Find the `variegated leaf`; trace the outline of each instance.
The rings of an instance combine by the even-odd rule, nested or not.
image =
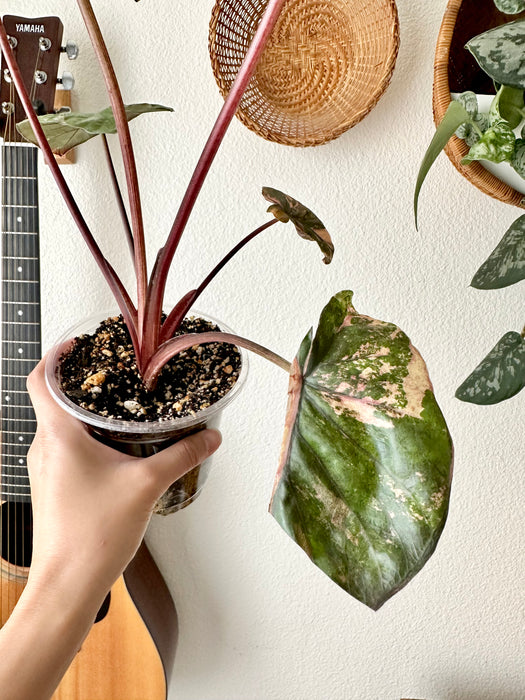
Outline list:
[[[323,263],[329,264],[333,258],[334,248],[331,238],[324,225],[312,211],[292,197],[272,188],[267,187],[263,187],[262,193],[265,199],[273,203],[267,210],[281,221],[285,222],[292,221],[298,233],[302,238],[316,242],[319,246],[324,255]]]
[[[457,96],[454,100],[461,104],[472,119],[476,118],[478,114],[478,101],[477,96],[474,92],[470,91],[465,91]]]
[[[516,139],[515,143],[514,150],[510,163],[516,172],[525,180],[525,141],[524,137],[519,139]]]
[[[116,125],[111,106],[96,113],[69,112],[43,115],[39,117],[40,123],[53,152],[58,155],[63,155],[73,148],[101,134],[116,134]],[[166,111],[173,111],[170,107],[154,104],[141,103],[125,106],[128,122],[144,113]],[[25,120],[17,124],[17,129],[30,143],[38,144],[29,121]]]
[[[480,405],[492,405],[508,399],[517,394],[525,385],[525,340],[518,332],[507,332],[473,372],[456,391],[456,397],[463,401]]]
[[[470,284],[474,287],[480,289],[499,289],[513,284],[525,279],[525,215],[521,215],[510,227],[498,245],[477,272]]]
[[[505,86],[501,86],[497,94],[492,103],[490,110],[491,124],[504,120],[512,130],[516,128],[523,122],[524,97],[523,90]]]
[[[511,87],[525,89],[525,54],[523,47],[525,40],[525,20],[518,20],[497,27],[475,37],[468,42],[466,46],[471,52],[482,69],[495,81],[499,84]]]
[[[469,164],[474,161],[484,160],[496,163],[510,161],[514,152],[515,137],[514,133],[505,120],[494,121],[494,123],[470,149],[469,153],[461,161],[462,164]]]
[[[497,9],[504,13],[509,14],[517,14],[525,10],[525,0],[494,0]]]
[[[337,294],[323,310],[314,340],[308,333],[301,346],[291,373],[287,416],[280,463],[270,507],[271,513],[321,570],[353,596],[375,610],[413,578],[432,554],[445,523],[449,499],[452,464],[452,442],[434,395],[424,361],[398,326],[358,314],[352,304],[352,291]]]

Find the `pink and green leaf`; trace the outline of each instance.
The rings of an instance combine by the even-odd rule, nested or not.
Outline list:
[[[352,292],[341,292],[324,308],[315,337],[310,333],[303,342],[291,372],[289,402],[281,458],[270,509],[277,521],[327,575],[353,596],[375,610],[412,579],[433,553],[445,523],[449,502],[453,452],[451,438],[432,390],[425,363],[399,327],[358,314],[352,305]]]
[[[304,239],[316,242],[319,246],[324,255],[323,263],[328,264],[333,260],[334,248],[331,238],[324,225],[316,215],[308,208],[290,196],[272,188],[264,187],[262,191],[263,196],[273,204],[268,208],[268,212],[272,213],[278,220],[284,223],[290,221],[294,224],[298,234]]]

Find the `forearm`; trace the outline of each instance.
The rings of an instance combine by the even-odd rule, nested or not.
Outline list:
[[[90,630],[105,595],[94,586],[87,586],[80,573],[70,569],[48,573],[29,581],[17,605],[8,621],[0,631],[0,686],[2,690],[2,700],[49,700]]]

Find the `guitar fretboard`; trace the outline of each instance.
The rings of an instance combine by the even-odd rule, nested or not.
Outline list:
[[[26,388],[26,378],[41,357],[39,243],[37,163],[37,148],[30,146],[15,144],[2,146],[2,303],[1,404],[1,467],[0,500],[30,502],[30,492],[26,461],[27,453],[36,431],[36,420]]]

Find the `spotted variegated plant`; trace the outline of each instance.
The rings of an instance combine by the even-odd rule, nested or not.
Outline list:
[[[466,46],[481,67],[493,80],[498,87],[488,114],[479,113],[477,95],[468,91],[452,100],[424,157],[417,180],[414,199],[414,210],[417,224],[419,194],[427,174],[438,155],[453,135],[465,140],[470,149],[462,164],[467,166],[474,161],[489,161],[495,163],[508,163],[520,177],[525,178],[525,18],[493,28],[471,39]],[[513,331],[505,335],[457,390],[456,398],[478,404],[491,404],[511,398],[525,386],[525,356],[523,350],[524,328],[521,334]],[[522,281],[525,276],[525,217],[521,216],[513,224],[495,249],[473,277],[472,286],[481,289],[498,289]],[[525,11],[525,0],[495,0],[496,7],[503,13],[515,14]]]
[[[79,228],[115,296],[132,340],[138,371],[147,390],[153,390],[160,371],[173,356],[194,345],[212,342],[232,343],[259,353],[291,374],[291,399],[281,465],[271,510],[284,527],[331,578],[368,606],[376,609],[418,571],[434,550],[445,521],[449,498],[452,451],[450,437],[432,392],[423,360],[398,327],[360,316],[351,307],[351,292],[339,293],[324,310],[316,337],[307,336],[293,365],[265,347],[239,336],[217,332],[175,335],[190,307],[234,255],[260,233],[279,222],[291,221],[300,237],[317,243],[327,264],[331,262],[335,248],[325,226],[312,211],[292,197],[272,188],[263,188],[272,218],[246,236],[217,264],[198,287],[186,293],[164,319],[161,308],[168,271],[200,189],[280,11],[284,0],[269,0],[247,56],[207,142],[164,246],[160,250],[149,278],[137,175],[128,122],[141,113],[166,110],[162,106],[146,104],[125,106],[90,1],[77,0],[107,83],[112,108],[95,114],[61,114],[39,119],[27,94],[7,36],[0,19],[0,44],[29,120],[18,128],[40,147]],[[129,196],[130,222],[127,217],[106,139],[105,149],[133,259],[137,282],[136,307],[118,274],[100,251],[53,157],[95,136],[115,133],[119,135]]]
[[[317,566],[346,591],[375,610],[413,578],[433,553],[443,528],[448,508],[452,470],[452,441],[435,398],[424,361],[403,331],[395,325],[359,314],[352,305],[352,291],[337,294],[323,310],[315,337],[311,330],[302,343],[290,374],[289,399],[281,458],[270,509],[285,531],[298,543]]]

